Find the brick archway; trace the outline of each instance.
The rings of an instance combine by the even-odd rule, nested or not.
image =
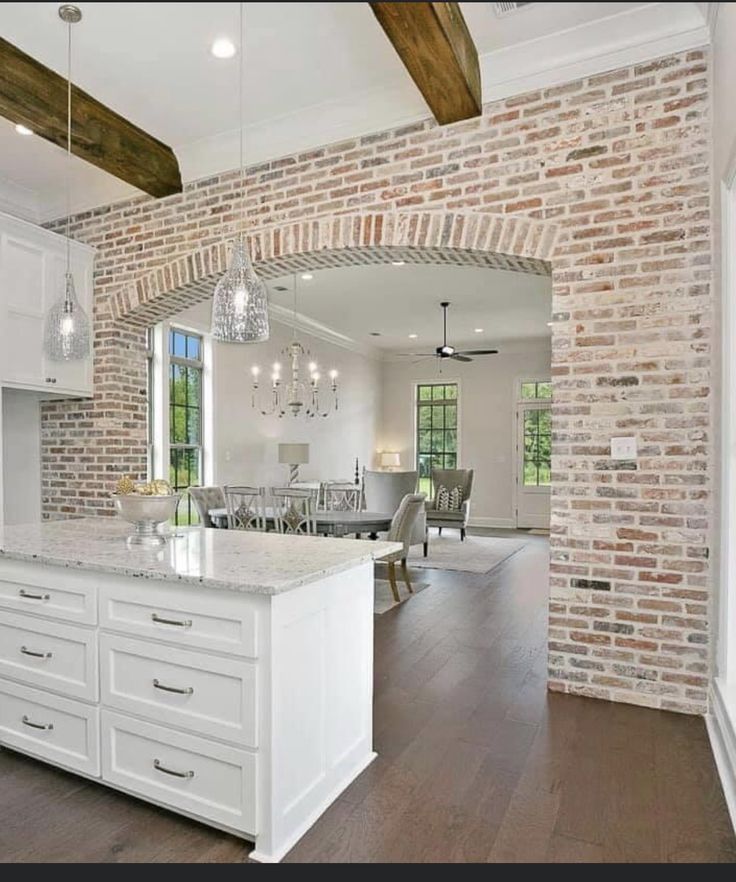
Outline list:
[[[294,271],[371,263],[384,263],[393,258],[412,263],[486,266],[548,276],[558,230],[555,224],[535,221],[525,217],[475,213],[429,212],[386,212],[353,214],[265,227],[248,234],[248,246],[263,279],[275,278]],[[226,270],[229,243],[224,241],[181,257],[147,274],[111,296],[110,311],[115,321],[140,326],[152,325],[210,297],[217,279]]]

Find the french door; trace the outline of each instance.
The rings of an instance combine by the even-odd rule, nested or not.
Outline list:
[[[539,402],[523,401],[518,404],[517,421],[516,526],[523,528],[549,528],[550,514],[551,452],[551,401]]]

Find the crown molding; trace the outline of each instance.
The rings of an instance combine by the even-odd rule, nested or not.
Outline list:
[[[706,16],[696,3],[651,3],[550,35],[485,54],[480,57],[484,102],[499,100],[541,88],[547,88],[705,45],[711,43],[711,33]]]
[[[274,321],[280,324],[300,331],[322,341],[356,353],[375,361],[381,361],[381,352],[376,348],[358,341],[326,325],[300,313],[295,314],[292,310],[277,304],[269,303],[269,314]]]

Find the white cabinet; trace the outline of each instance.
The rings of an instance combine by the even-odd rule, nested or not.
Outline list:
[[[12,387],[45,391],[55,396],[92,397],[92,357],[78,361],[58,362],[47,359],[43,352],[43,329],[45,312],[55,300],[63,295],[66,264],[66,241],[64,237],[24,221],[0,213],[0,384]],[[71,263],[78,300],[92,320],[93,267],[94,249],[81,243],[71,242]]]
[[[0,554],[0,744],[97,778],[106,784],[256,842],[251,860],[278,861],[372,759],[373,564],[367,561],[282,594],[271,596],[6,559]]]

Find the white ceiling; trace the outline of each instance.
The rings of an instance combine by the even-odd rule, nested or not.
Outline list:
[[[419,265],[370,265],[314,271],[312,280],[297,279],[297,324],[305,330],[327,331],[343,337],[345,345],[354,342],[358,348],[374,347],[383,351],[430,352],[442,343],[442,312],[439,303],[447,299],[452,304],[448,313],[448,341],[459,348],[500,347],[518,340],[550,338],[551,287],[549,278],[525,273],[484,268]],[[268,282],[269,298],[278,318],[284,318],[284,312],[293,308],[293,276]],[[417,339],[410,339],[408,334],[417,334]]]
[[[301,3],[246,3],[246,111],[248,160],[257,161],[427,117],[428,110],[366,3]],[[237,165],[237,59],[217,60],[208,51],[213,38],[226,35],[237,41],[238,3],[79,3],[85,18],[75,29],[74,79],[81,87],[175,149],[187,181]],[[707,3],[536,3],[502,19],[495,16],[492,3],[461,3],[481,58],[484,101],[705,43],[709,39]],[[63,151],[37,138],[18,136],[10,124],[0,120],[0,207],[38,222],[63,213]],[[65,71],[65,27],[57,17],[57,3],[4,3],[0,4],[0,35],[64,75]],[[74,163],[74,208],[78,210],[132,195],[134,189],[85,163]]]

